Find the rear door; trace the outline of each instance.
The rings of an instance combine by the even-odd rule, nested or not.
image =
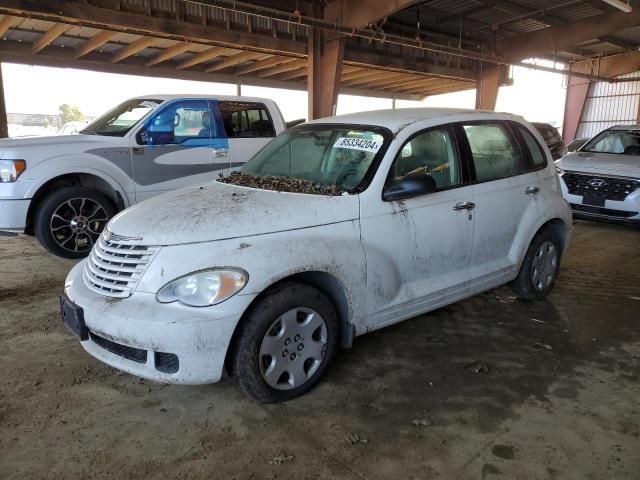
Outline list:
[[[521,143],[519,133],[512,122],[493,120],[461,123],[457,127],[465,154],[469,159],[474,192],[475,232],[470,264],[471,290],[477,291],[499,285],[510,279],[520,260],[522,246],[515,243],[521,228],[529,228],[530,218],[537,215],[536,197],[539,190],[537,170],[529,168],[530,159],[529,155]]]
[[[183,99],[169,102],[148,118],[144,125],[133,138],[132,155],[133,173],[136,191],[136,198],[138,202],[164,192],[200,182],[213,180],[212,159],[221,150],[226,159],[226,139],[213,113],[211,101],[206,99]]]
[[[258,102],[234,101],[218,101],[220,118],[229,146],[229,164],[227,169],[219,169],[218,162],[214,161],[214,170],[227,175],[229,169],[233,170],[239,168],[246,162],[276,135],[273,120],[265,104]]]

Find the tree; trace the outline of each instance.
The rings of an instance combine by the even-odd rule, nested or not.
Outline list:
[[[68,104],[62,104],[59,108],[61,122],[63,125],[68,122],[73,121],[81,121],[85,119],[85,116],[77,106]]]

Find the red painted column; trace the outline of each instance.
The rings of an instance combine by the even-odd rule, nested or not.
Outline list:
[[[587,79],[570,76],[568,78],[563,125],[563,139],[566,144],[575,139],[588,93],[591,81]],[[582,73],[589,73],[591,69],[590,66],[582,65],[579,68]]]

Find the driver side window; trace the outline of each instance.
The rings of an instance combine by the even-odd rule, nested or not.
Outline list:
[[[187,100],[172,103],[161,110],[149,119],[145,129],[141,135],[142,143],[148,145],[197,145],[208,146],[210,139],[216,137],[215,121],[209,108],[209,102],[205,100]]]
[[[431,176],[435,182],[437,191],[459,185],[461,182],[459,158],[452,134],[448,128],[437,128],[420,133],[408,141],[401,149],[395,160],[393,168],[394,181],[400,181],[403,177],[420,173]]]

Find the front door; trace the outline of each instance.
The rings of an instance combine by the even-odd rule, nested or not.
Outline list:
[[[432,193],[399,201],[363,202],[361,206],[361,232],[367,260],[367,279],[369,328],[377,328],[438,307],[464,296],[468,289],[468,270],[474,234],[473,187],[467,185],[453,129],[447,126],[419,132],[408,140],[396,156],[387,182],[388,186],[408,174],[424,173],[433,177],[437,190]]]
[[[173,101],[165,105],[149,118],[135,136],[131,148],[136,197],[138,202],[158,194],[178,188],[213,179],[212,163],[215,155],[215,161],[228,161],[228,145],[225,137],[213,114],[211,100],[187,99]]]

